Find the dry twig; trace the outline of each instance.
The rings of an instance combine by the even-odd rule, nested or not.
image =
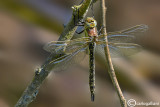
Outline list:
[[[107,62],[108,67],[108,71],[110,75],[112,82],[116,90],[119,97],[120,101],[122,107],[127,107],[126,101],[124,97],[120,87],[117,80],[113,66],[109,50],[108,43],[107,35],[106,26],[106,13],[105,0],[101,0],[101,4],[100,2],[101,7],[101,11],[102,12],[101,14],[103,30],[102,28],[102,34],[104,35],[106,43],[106,47],[104,47],[105,54]]]

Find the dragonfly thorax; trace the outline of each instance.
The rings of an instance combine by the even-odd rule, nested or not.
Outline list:
[[[85,22],[84,26],[86,31],[87,31],[87,35],[90,37],[97,36],[97,27],[96,29],[97,24],[96,20],[92,17],[87,17],[85,21]]]

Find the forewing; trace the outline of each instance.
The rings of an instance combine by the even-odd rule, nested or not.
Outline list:
[[[69,41],[50,41],[52,42],[48,42],[48,43],[44,45],[43,49],[47,51],[47,52],[51,52],[51,53],[55,52],[56,53],[63,50],[64,48],[65,47],[66,47]]]
[[[54,52],[55,53],[61,53],[62,51],[67,53],[71,53],[76,50],[78,49],[83,45],[89,42],[90,42],[90,38],[88,37],[82,37],[84,38],[80,38],[66,41],[52,41],[48,43],[43,47],[44,49],[45,50],[52,53]]]
[[[142,25],[137,25],[127,29],[115,32],[110,32],[109,31],[108,36],[117,34],[128,35],[133,35],[145,32],[147,29],[148,31],[148,26],[144,24],[140,24]]]
[[[134,43],[136,38],[138,38],[138,36],[143,34],[148,28],[148,26],[143,24],[141,25],[137,25],[128,29],[123,30],[121,31],[113,32],[109,32],[107,37],[109,42],[120,43],[132,43],[133,42]],[[102,34],[99,38],[99,40],[103,41],[104,39],[103,35]]]

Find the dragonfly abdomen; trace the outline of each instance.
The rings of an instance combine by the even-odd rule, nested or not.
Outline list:
[[[95,42],[91,42],[89,45],[89,64],[90,68],[89,73],[90,71],[89,78],[89,83],[91,95],[91,101],[94,101],[95,97],[95,55],[94,57],[96,43]]]

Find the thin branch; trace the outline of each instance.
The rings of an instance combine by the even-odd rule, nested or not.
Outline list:
[[[101,6],[101,11],[102,13],[101,14],[103,30],[102,28],[102,34],[104,35],[106,43],[106,47],[104,49],[107,62],[108,67],[108,71],[110,75],[112,82],[116,90],[119,97],[120,101],[122,107],[127,107],[126,101],[124,97],[120,87],[117,80],[115,72],[113,66],[109,50],[108,43],[107,35],[106,26],[106,13],[105,0],[101,0],[101,4],[100,2]]]
[[[57,64],[49,63],[55,59],[59,58],[62,55],[58,54],[57,54],[53,52],[47,59],[44,64],[40,68],[35,71],[35,75],[33,79],[26,89],[23,93],[19,100],[15,106],[16,107],[27,107],[36,97],[38,93],[39,89],[41,85],[44,80],[48,75],[54,67]],[[66,26],[59,39],[58,39],[59,41],[64,40],[70,40],[72,37],[77,28],[77,26],[75,26],[79,21],[80,20],[84,18],[85,17],[92,2],[92,0],[86,0],[81,4],[77,6],[78,5],[76,5],[72,7],[73,11],[73,13],[72,17],[69,22]],[[76,18],[76,20],[73,19],[75,18],[73,17],[78,17],[78,13],[79,15],[79,20]],[[76,11],[79,9],[79,12]]]

